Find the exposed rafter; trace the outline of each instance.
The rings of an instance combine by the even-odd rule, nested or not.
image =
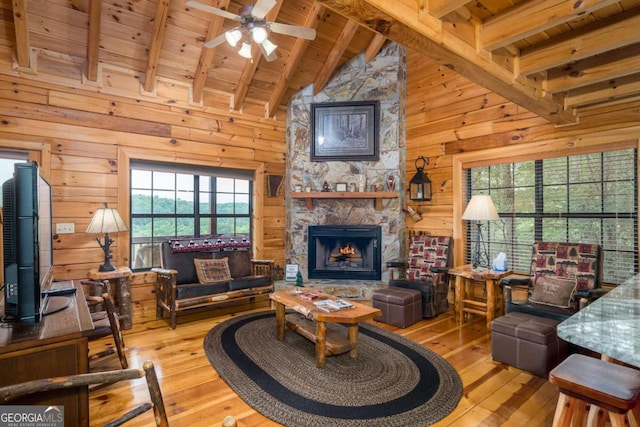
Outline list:
[[[89,4],[89,29],[87,45],[87,59],[86,76],[89,81],[96,82],[98,77],[99,47],[99,42],[101,27],[102,1],[91,1]]]
[[[15,31],[16,43],[16,59],[18,66],[27,69],[31,68],[30,57],[30,41],[27,18],[27,0],[13,0],[13,19]]]
[[[328,7],[381,33],[393,40],[426,55],[475,82],[530,110],[556,124],[576,123],[577,119],[573,112],[565,109],[562,99],[557,99],[530,80],[514,76],[512,72],[482,52],[476,53],[475,48],[454,34],[444,29],[441,22],[434,18],[430,19],[419,17],[418,5],[413,1],[405,0],[396,0],[391,4],[384,0],[318,0]]]
[[[149,51],[149,55],[145,74],[144,89],[147,92],[151,92],[154,87],[157,69],[163,42],[164,40],[164,32],[166,28],[166,23],[169,10],[169,0],[160,0],[157,5],[151,45]]]
[[[325,62],[322,68],[317,75],[314,84],[314,93],[316,94],[323,90],[337,67],[340,59],[351,41],[355,35],[359,25],[357,22],[349,20],[338,37]]]

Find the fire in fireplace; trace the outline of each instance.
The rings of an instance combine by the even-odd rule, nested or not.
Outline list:
[[[308,233],[309,248],[308,253],[308,275],[310,279],[335,279],[354,280],[358,279],[381,280],[381,231],[379,226],[309,226]]]

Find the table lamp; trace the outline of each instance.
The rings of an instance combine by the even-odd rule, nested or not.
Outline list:
[[[109,233],[115,233],[125,231],[129,230],[128,229],[116,208],[108,208],[106,203],[104,203],[104,208],[97,209],[86,231],[89,234],[105,234],[105,241],[103,245],[98,237],[96,240],[104,251],[105,260],[98,270],[102,272],[113,271],[117,268],[111,264],[110,260],[112,256],[110,253],[110,245],[115,241],[109,237]]]
[[[482,228],[481,221],[490,221],[499,220],[499,216],[491,198],[489,195],[474,195],[469,202],[462,216],[462,220],[476,221],[477,227],[474,248],[472,254],[472,262],[473,268],[489,266],[489,259],[486,247],[483,241],[481,228]]]

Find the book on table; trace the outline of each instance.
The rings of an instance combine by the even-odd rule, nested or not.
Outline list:
[[[349,308],[353,307],[353,305],[347,301],[340,299],[336,300],[332,300],[326,299],[327,300],[322,300],[314,302],[314,305],[318,308],[324,311],[331,312]]]
[[[308,293],[303,293],[299,296],[302,298],[306,300],[312,300],[317,298],[318,296],[317,294],[313,293],[306,292]]]

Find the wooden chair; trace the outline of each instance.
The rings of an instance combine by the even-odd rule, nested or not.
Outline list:
[[[99,384],[110,384],[126,380],[133,380],[145,377],[151,400],[142,404],[113,421],[108,425],[118,426],[152,409],[154,413],[155,426],[168,427],[169,425],[160,388],[154,366],[151,361],[146,361],[143,365],[143,369],[125,369],[92,373],[78,374],[61,377],[41,379],[20,383],[0,388],[0,403],[5,404],[15,400],[22,396],[53,390],[68,389]]]
[[[113,336],[115,348],[110,348],[94,354],[89,355],[89,362],[98,360],[106,356],[113,354],[117,351],[121,366],[124,370],[128,368],[128,361],[126,357],[125,346],[118,315],[112,295],[109,280],[102,281],[81,281],[82,284],[102,290],[102,295],[98,297],[89,295],[86,298],[89,304],[95,306],[103,305],[104,311],[92,312],[92,317],[94,324],[94,329],[88,336],[89,341],[94,341],[110,335]]]

